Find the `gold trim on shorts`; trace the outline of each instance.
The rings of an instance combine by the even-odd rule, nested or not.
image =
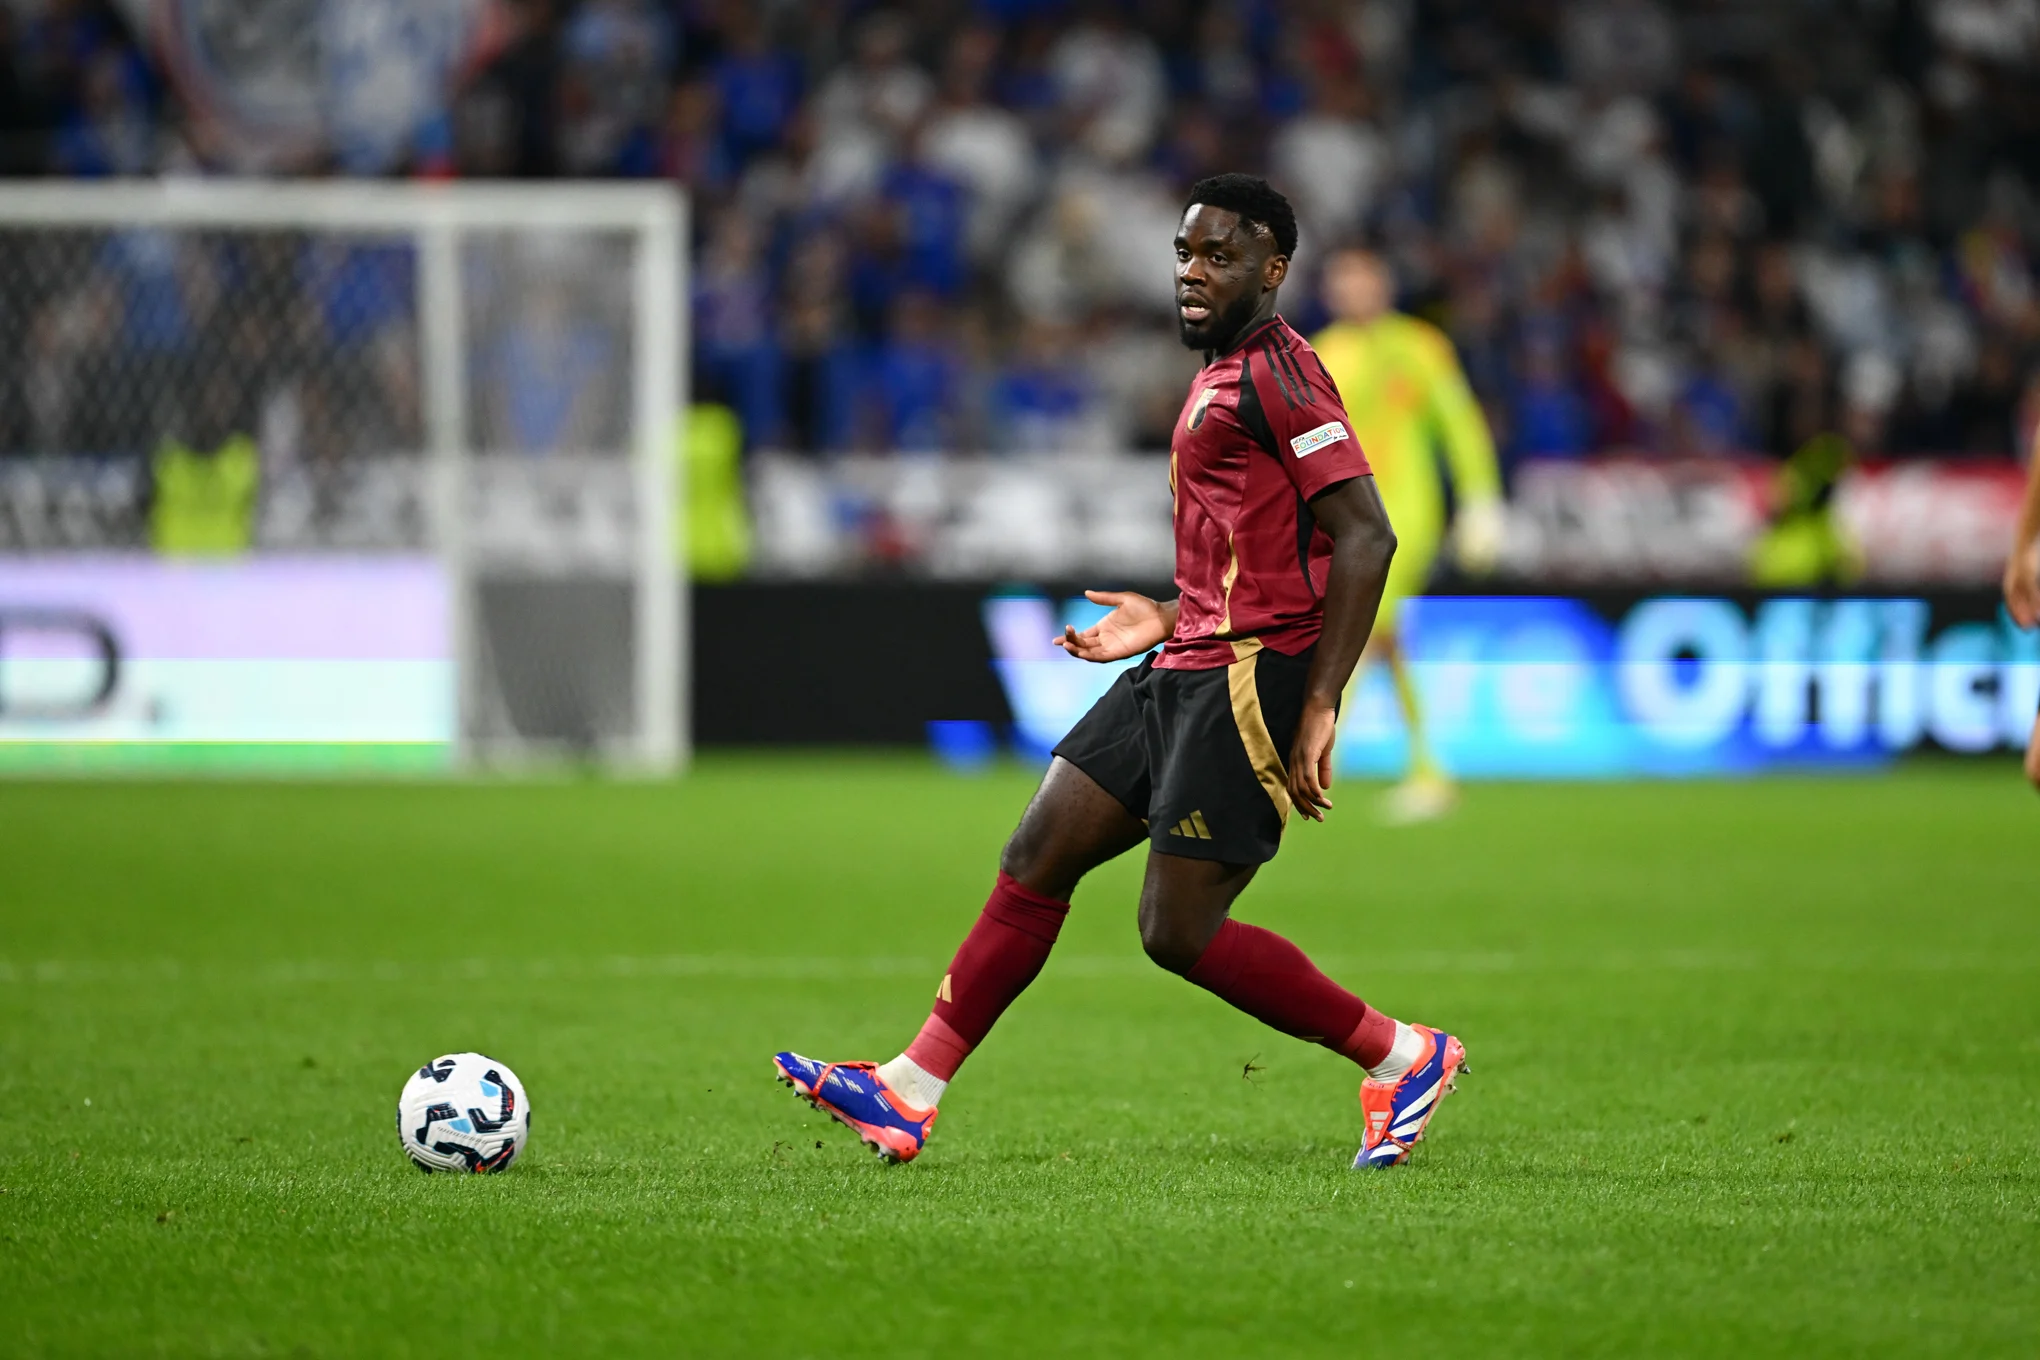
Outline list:
[[[1285,828],[1292,804],[1287,787],[1286,769],[1282,757],[1277,751],[1263,714],[1256,681],[1257,660],[1263,646],[1258,638],[1231,641],[1235,660],[1228,668],[1231,707],[1235,723],[1257,780],[1276,808],[1281,826]]]

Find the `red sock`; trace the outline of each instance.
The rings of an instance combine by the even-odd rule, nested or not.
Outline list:
[[[1238,922],[1228,918],[1186,977],[1229,1003],[1282,1032],[1336,1050],[1366,1068],[1378,1065],[1387,1057],[1396,1036],[1395,1022],[1328,978],[1293,943],[1266,929]]]
[[[933,1012],[904,1055],[941,1081],[949,1081],[968,1054],[984,1039],[1005,1009],[1038,975],[1052,948],[1070,906],[1032,891],[1002,871],[983,911],[958,950],[939,988]]]

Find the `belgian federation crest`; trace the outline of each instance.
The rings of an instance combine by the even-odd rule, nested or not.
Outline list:
[[[1205,417],[1208,408],[1216,394],[1217,387],[1207,387],[1198,393],[1190,412],[1187,423],[1187,430],[1194,431],[1199,429]]]

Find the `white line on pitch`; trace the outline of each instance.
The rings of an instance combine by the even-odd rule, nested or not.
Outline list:
[[[938,976],[944,963],[935,957],[819,957],[673,954],[511,959],[352,960],[340,959],[252,960],[247,961],[156,959],[0,961],[0,984],[116,984],[297,985],[327,983],[436,983],[493,980],[522,981],[696,978],[771,981],[863,980]],[[1984,952],[1905,954],[1661,950],[1572,955],[1520,953],[1397,953],[1320,956],[1319,963],[1333,974],[1358,978],[1378,974],[1451,974],[1688,972],[1727,973],[1786,968],[1801,972],[1906,974],[1952,972],[2001,973],[2040,970],[2040,958]],[[1144,957],[1131,954],[1053,956],[1044,975],[1050,979],[1116,978],[1156,972]]]

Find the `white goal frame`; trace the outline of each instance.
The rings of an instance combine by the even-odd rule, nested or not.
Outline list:
[[[475,577],[460,493],[471,454],[466,393],[467,324],[459,249],[467,233],[538,228],[623,232],[633,236],[631,480],[637,520],[632,564],[635,736],[617,763],[618,771],[656,777],[682,770],[692,753],[688,697],[690,606],[681,578],[687,561],[679,447],[686,397],[687,199],[672,185],[558,181],[532,185],[356,181],[173,180],[0,184],[0,227],[341,231],[410,239],[416,252],[420,364],[433,522],[432,551],[446,566],[452,599],[450,629],[458,691],[454,760],[460,770],[487,763],[468,737],[476,662]]]

